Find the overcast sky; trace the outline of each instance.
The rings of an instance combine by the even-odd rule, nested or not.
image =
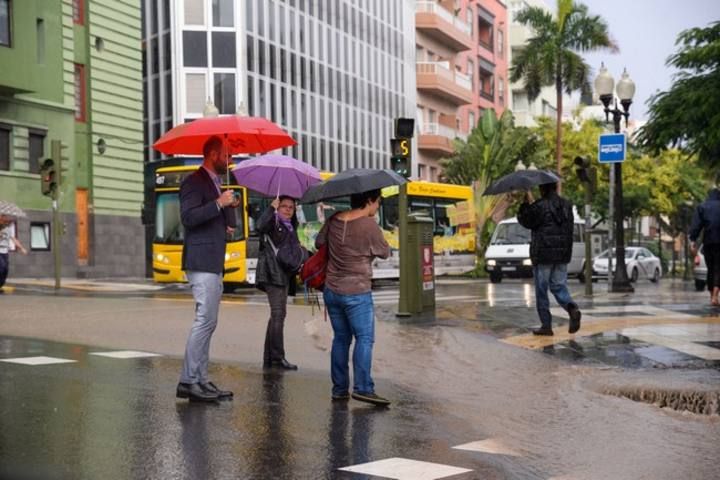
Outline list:
[[[614,55],[606,51],[584,55],[587,61],[593,69],[591,80],[594,80],[601,62],[605,62],[610,74],[615,78],[616,84],[625,66],[636,85],[636,91],[630,117],[639,120],[647,118],[647,107],[646,102],[650,96],[659,90],[666,90],[670,87],[674,70],[669,68],[665,64],[667,57],[676,51],[675,43],[678,33],[688,28],[706,26],[711,22],[720,20],[720,0],[576,0],[587,5],[591,13],[601,15],[608,23],[611,36],[619,46],[620,52]],[[556,9],[556,0],[544,0],[552,10]]]

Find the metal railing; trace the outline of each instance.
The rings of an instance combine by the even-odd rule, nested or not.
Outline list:
[[[458,17],[437,3],[432,1],[418,1],[416,8],[416,12],[425,12],[432,13],[437,15],[447,22],[453,25],[464,33],[472,36],[472,27],[471,23]]]

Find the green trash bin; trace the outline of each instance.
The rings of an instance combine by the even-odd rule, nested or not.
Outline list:
[[[425,310],[434,309],[435,305],[435,286],[433,240],[433,230],[434,224],[433,219],[425,216],[409,214],[408,219],[408,231],[406,259],[408,263],[407,268],[409,275],[407,281],[407,307],[409,313],[420,313]],[[405,254],[401,251],[401,258]]]

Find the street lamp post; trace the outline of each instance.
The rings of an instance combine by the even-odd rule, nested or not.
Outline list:
[[[617,100],[613,94],[614,80],[602,63],[599,73],[595,80],[595,88],[603,104],[607,123],[611,114],[615,133],[620,133],[621,121],[624,116],[627,128],[629,110],[635,90],[635,85],[625,69],[615,89],[622,106],[622,111],[617,107]],[[624,235],[624,221],[622,183],[622,162],[616,162],[614,166],[614,207],[616,267],[610,288],[611,292],[633,292],[634,290],[627,275],[625,260]],[[609,105],[614,101],[613,109]]]

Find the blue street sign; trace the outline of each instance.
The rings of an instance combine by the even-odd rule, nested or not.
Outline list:
[[[626,151],[626,135],[622,133],[620,134],[601,134],[599,137],[599,147],[598,158],[600,163],[616,163],[625,161]]]

